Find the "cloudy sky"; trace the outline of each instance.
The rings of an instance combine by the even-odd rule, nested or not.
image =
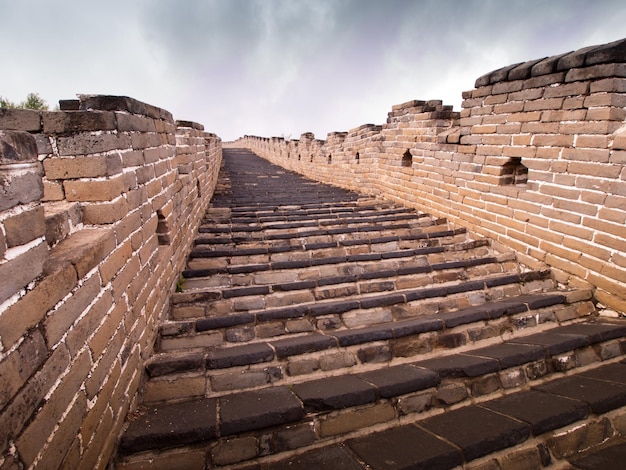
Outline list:
[[[80,93],[126,95],[172,111],[175,118],[200,122],[227,141],[245,134],[296,137],[308,130],[325,139],[328,132],[348,130],[365,123],[383,124],[392,105],[415,99],[440,99],[460,110],[461,91],[470,90],[480,75],[510,64],[556,54],[626,37],[626,2],[622,0],[105,0],[0,0],[0,95],[18,103],[30,92],[37,92],[52,105]]]

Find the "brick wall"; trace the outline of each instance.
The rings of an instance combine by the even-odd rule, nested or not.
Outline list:
[[[326,141],[316,140],[309,132],[296,141],[248,136],[227,145],[250,148],[265,158],[314,179],[383,196],[451,220],[515,249],[521,261],[531,266],[543,263],[550,265],[556,278],[563,284],[592,286],[599,303],[621,312],[626,312],[626,99],[626,39],[616,42],[502,68],[478,78],[474,90],[463,93],[462,111],[458,113],[438,101],[412,101],[394,106],[382,126],[364,125],[344,133],[330,133]]]
[[[0,201],[0,468],[105,468],[127,413],[136,405],[143,361],[150,355],[155,340],[157,323],[169,309],[169,294],[173,291],[203,213],[213,193],[221,160],[221,140],[198,124],[174,120],[169,112],[126,97],[81,96],[79,100],[61,101],[61,112],[41,112],[26,110],[0,110]]]

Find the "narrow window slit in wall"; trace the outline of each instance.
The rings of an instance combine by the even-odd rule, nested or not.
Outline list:
[[[525,185],[528,180],[528,168],[522,164],[520,157],[514,157],[502,166],[502,172],[500,178],[500,185],[504,186],[507,185]]]
[[[298,155],[298,159],[300,162],[301,158],[301,154]]]
[[[360,160],[360,156],[359,152],[356,152],[355,159],[357,163],[358,164]]]
[[[412,165],[412,154],[411,154],[409,149],[407,149],[403,155],[402,158],[402,166],[405,167],[411,167]]]
[[[332,163],[332,154],[329,154],[327,158],[327,163],[330,164]]]
[[[169,245],[171,241],[170,238],[169,227],[166,219],[161,210],[159,209],[157,213],[158,222],[156,232],[158,240],[158,245]]]
[[[310,157],[310,162],[313,162],[314,158],[314,156],[312,153]]]

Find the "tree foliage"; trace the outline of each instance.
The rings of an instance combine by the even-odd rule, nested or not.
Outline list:
[[[0,108],[16,108],[16,104],[12,102],[6,98],[2,96],[0,96]]]
[[[47,102],[43,99],[36,93],[31,92],[27,95],[26,100],[20,103],[20,107],[28,109],[41,110],[48,110],[48,106]]]
[[[31,92],[27,96],[25,100],[17,104],[2,96],[0,96],[0,108],[20,108],[38,110],[48,110],[49,108],[47,103],[44,99],[40,97],[38,93]]]

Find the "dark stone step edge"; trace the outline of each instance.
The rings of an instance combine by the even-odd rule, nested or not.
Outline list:
[[[142,417],[130,424],[132,430],[123,436],[120,448],[125,455],[152,449],[192,444],[260,429],[266,425],[273,426],[300,421],[307,414],[349,408],[438,386],[444,376],[437,370],[424,368],[416,362],[373,371],[319,379],[297,384],[289,388],[280,385],[278,392],[291,398],[272,405],[259,422],[256,409],[248,419],[237,412],[231,422],[223,419],[221,410],[231,401],[245,402],[275,392],[271,388],[258,391],[245,391],[214,399],[191,400],[183,403],[152,405],[154,411],[161,409],[166,418],[159,426],[147,426],[149,433],[141,433]],[[569,414],[555,409],[556,416],[544,416],[537,424],[521,420],[515,411],[508,411],[501,406],[495,405],[498,413],[524,425],[527,429],[520,438],[510,443],[507,447],[524,441],[532,435],[537,436],[585,418],[593,413],[602,414],[626,405],[626,382],[613,380],[610,373],[602,375],[602,367],[614,367],[624,360],[589,371],[585,371],[554,379],[532,389],[560,400],[568,400],[585,404],[586,412],[582,414],[576,405]],[[619,397],[600,398],[589,396],[588,391],[576,396],[564,396],[561,391],[567,384],[580,379],[597,390],[603,390],[612,382],[622,391]],[[166,417],[179,415],[176,409],[182,407],[192,411],[197,402],[209,419],[200,425],[194,419],[187,425]],[[488,450],[476,450],[478,454],[466,455],[467,461],[505,447],[491,442],[486,444]],[[469,404],[448,413],[446,421],[455,419],[454,413],[464,415],[470,408],[475,409],[476,405]],[[502,402],[504,397],[498,397],[479,404],[481,409],[492,410],[495,403]],[[385,379],[393,368],[400,372],[401,379],[394,384]],[[416,421],[428,430],[430,421],[438,421],[441,415]],[[483,374],[497,371],[492,361],[486,360]],[[504,400],[513,400],[529,392],[521,391],[505,396]],[[617,327],[623,336],[625,327]],[[172,428],[178,428],[179,434],[173,433]],[[406,373],[414,369],[413,377]],[[132,439],[124,438],[131,433]],[[207,404],[211,411],[206,412]]]
[[[451,237],[467,233],[466,229],[462,228],[451,230],[442,230],[435,232],[423,232],[413,235],[390,235],[368,238],[353,238],[332,242],[296,244],[267,245],[267,253],[280,253],[291,251],[311,250],[318,249],[315,245],[319,245],[324,248],[339,248],[343,246],[374,245],[382,243],[409,241],[434,241],[443,238]],[[236,245],[240,243],[259,243],[271,241],[265,238],[253,239],[234,237],[217,237],[213,238],[197,238],[194,242],[194,246],[211,245]],[[241,251],[236,248],[230,249],[217,249],[231,256],[236,256]],[[302,232],[298,234],[304,236],[292,237],[300,239],[308,237],[307,232]],[[488,239],[471,240],[474,242],[481,242],[485,244],[489,244]],[[285,238],[276,238],[275,241],[282,242]]]
[[[407,266],[394,270],[390,269],[372,272],[351,275],[327,277],[309,281],[298,281],[276,284],[260,285],[221,289],[216,292],[221,294],[221,299],[225,299],[253,295],[269,295],[280,292],[302,290],[307,290],[334,285],[350,283],[415,274],[422,274],[455,269],[464,269],[477,266],[497,263],[498,259],[494,257],[484,257],[420,266]],[[314,259],[307,263],[295,262],[285,262],[269,263],[270,269],[298,269],[319,266]],[[324,264],[340,264],[346,261],[341,257],[326,258]],[[394,255],[386,258],[383,255],[382,259],[396,258]],[[216,301],[220,300],[220,297],[216,297]],[[359,261],[364,261],[359,257]],[[372,261],[368,257],[367,261]]]
[[[231,219],[230,223],[219,224],[202,224],[200,227],[204,229],[217,230],[228,228],[232,232],[279,230],[314,227],[336,226],[366,224],[379,224],[387,222],[396,222],[410,220],[417,220],[425,217],[419,217],[415,214],[392,214],[367,217],[363,216],[358,218],[347,218],[316,219],[308,218],[300,220],[273,222],[264,222],[252,220],[248,220]]]
[[[202,224],[220,223],[237,225],[248,224],[260,224],[285,223],[305,221],[314,219],[319,221],[322,224],[327,224],[337,220],[352,219],[356,220],[359,217],[381,217],[398,216],[416,218],[428,217],[430,214],[418,213],[414,210],[401,208],[376,210],[378,209],[355,211],[339,211],[335,212],[327,211],[284,211],[280,213],[261,214],[252,212],[246,213],[230,214],[230,220],[223,219],[219,217],[212,218],[207,216],[203,218]],[[218,222],[221,220],[225,222]]]
[[[146,367],[149,377],[155,377],[175,372],[232,367],[271,361],[277,358],[282,359],[292,356],[337,347],[346,347],[381,340],[404,337],[416,334],[438,331],[476,322],[489,320],[565,303],[567,298],[560,294],[529,294],[515,298],[463,309],[454,312],[429,315],[414,319],[402,320],[360,328],[332,331],[283,339],[276,339],[255,343],[214,349],[208,352],[194,351],[186,354],[164,353],[152,362],[148,361]],[[236,316],[207,319],[200,319],[195,322],[196,332],[200,332],[246,324],[254,323],[253,314],[247,313]],[[305,316],[308,312],[306,307],[300,306],[291,314],[300,317]],[[357,308],[357,301],[348,306]]]
[[[245,240],[253,241],[258,240],[287,240],[293,238],[298,238],[318,236],[333,235],[356,233],[366,233],[373,232],[390,231],[402,229],[410,229],[417,230],[426,226],[414,226],[405,223],[403,224],[375,225],[370,225],[355,227],[344,227],[321,229],[298,232],[290,231],[286,233],[269,233],[257,238],[246,236]],[[203,227],[199,227],[198,233],[219,234],[256,233],[266,232],[265,227],[245,227],[241,230],[234,230],[230,227],[217,227],[211,228]],[[431,225],[443,225],[443,223],[434,223]]]

